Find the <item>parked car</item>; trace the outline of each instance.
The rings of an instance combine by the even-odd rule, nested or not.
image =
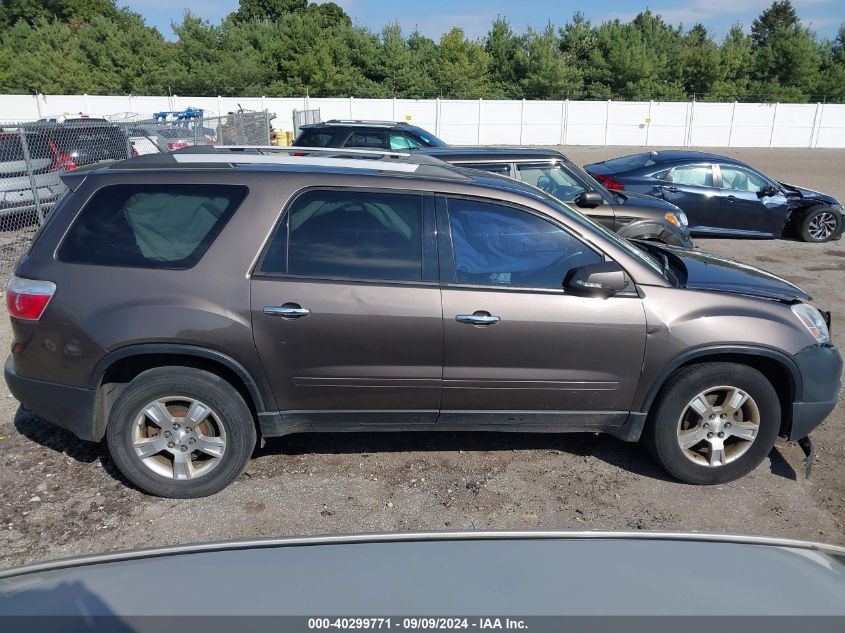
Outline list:
[[[64,190],[58,172],[57,158],[45,136],[16,128],[0,129],[0,218],[23,213],[36,211],[36,196],[39,203],[48,205],[54,203]],[[26,149],[22,141],[21,134],[26,142]]]
[[[515,178],[541,189],[559,200],[576,205],[589,217],[626,238],[654,240],[676,246],[693,248],[686,217],[678,207],[662,199],[631,192],[611,192],[559,151],[535,148],[502,148],[456,147],[452,146],[446,148],[422,149],[418,151],[457,166],[481,170]]]
[[[196,145],[213,145],[212,141],[201,128],[194,129],[180,126],[146,125],[131,125],[126,127],[133,149],[140,155],[172,151]]]
[[[28,130],[39,133],[47,138],[51,148],[55,155],[59,168],[67,170],[104,161],[122,160],[131,157],[131,146],[125,133],[119,126],[102,120],[76,119],[60,123],[35,123],[28,126]]]
[[[587,165],[586,170],[613,190],[638,192],[661,197],[683,209],[689,218],[691,232],[695,234],[775,238],[787,235],[795,235],[808,242],[823,242],[840,239],[843,228],[842,204],[832,196],[796,186],[779,182],[741,161],[721,155],[683,150],[670,150],[641,153]]]
[[[347,120],[330,120],[326,122],[302,125],[294,142],[294,146],[307,147],[360,148],[391,150],[408,150],[426,147],[446,147],[445,143],[429,132],[419,127],[403,122]]]
[[[245,468],[258,439],[298,432],[475,430],[530,432],[604,432],[627,441],[643,440],[666,470],[686,483],[711,484],[737,479],[757,466],[769,453],[777,436],[804,439],[837,404],[843,360],[831,343],[827,320],[800,288],[767,272],[719,257],[645,241],[633,244],[532,186],[482,171],[455,168],[431,157],[381,152],[293,155],[271,149],[198,147],[69,172],[61,176],[69,188],[18,265],[6,291],[14,338],[4,374],[11,392],[27,409],[91,442],[105,437],[115,464],[130,481],[150,494],[193,498],[220,491]]]
[[[647,631],[654,633],[709,630],[714,623],[728,633],[747,630],[786,633],[798,630],[839,631],[845,611],[845,547],[784,539],[724,535],[602,531],[542,531],[411,532],[266,539],[178,545],[41,562],[0,571],[0,616],[12,632],[160,631],[162,621],[179,631],[275,630],[295,633],[332,629],[409,630]],[[186,575],[192,581],[179,584],[178,610],[167,600],[137,599],[151,588]],[[720,588],[716,606],[689,587]],[[209,599],[209,584],[198,579],[214,579],[216,599]]]

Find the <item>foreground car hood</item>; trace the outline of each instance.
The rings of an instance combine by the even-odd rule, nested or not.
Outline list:
[[[802,199],[815,200],[829,204],[839,204],[838,200],[832,196],[819,192],[813,190],[800,187],[791,184],[780,182],[779,184],[783,186],[787,191],[788,193],[799,194]]]
[[[153,630],[129,620],[107,628],[97,617],[140,618],[181,615],[181,631],[214,630],[307,630],[308,616],[523,616],[527,614],[631,617],[641,615],[710,616],[713,608],[688,587],[721,587],[729,579],[740,578],[748,591],[727,591],[719,598],[718,613],[723,616],[845,616],[845,548],[804,542],[726,535],[551,531],[531,532],[414,533],[259,540],[163,548],[41,564],[0,573],[0,618],[12,616],[66,617],[39,625],[27,622],[23,630],[117,630]],[[219,599],[208,599],[208,582],[187,582],[180,586],[178,612],[165,600],[138,600],[138,595],[161,584],[162,579],[178,577],[188,568],[195,578],[215,579],[221,590]],[[302,615],[272,627],[247,625],[245,620],[201,628],[184,616],[236,616]],[[677,623],[628,628],[656,631],[679,630]],[[603,628],[565,625],[555,630]],[[707,565],[691,566],[690,560],[708,561]],[[457,630],[481,629],[474,624]]]
[[[786,280],[764,270],[713,254],[674,248],[665,248],[673,255],[682,262],[687,272],[687,278],[684,286],[688,288],[723,291],[755,296],[787,302],[804,301],[811,301],[811,296],[800,288]]]

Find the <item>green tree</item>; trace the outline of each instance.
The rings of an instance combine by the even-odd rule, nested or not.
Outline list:
[[[444,97],[469,99],[482,98],[490,94],[491,85],[489,73],[490,57],[481,44],[467,40],[462,29],[455,27],[441,37],[438,51],[433,70],[435,80]]]
[[[691,95],[706,95],[710,93],[716,83],[723,75],[723,71],[719,49],[710,37],[705,26],[697,24],[683,37],[681,78],[685,92]]]
[[[835,41],[826,43],[824,50],[824,59],[820,75],[818,89],[818,96],[826,100],[845,101],[845,23],[839,29]]]
[[[431,76],[436,49],[436,43],[414,31],[409,38],[405,38],[399,25],[395,23],[385,27],[382,32],[379,59],[381,67],[381,81],[389,96],[418,98],[430,97],[438,90]]]
[[[277,20],[290,13],[300,12],[305,11],[308,7],[308,0],[240,0],[238,10],[229,16],[236,21],[259,20]]]
[[[517,67],[517,57],[522,46],[521,39],[514,33],[507,20],[497,17],[485,40],[485,49],[491,61],[491,77],[492,89],[495,95],[506,98],[519,98],[523,96],[522,89],[519,83],[519,71]]]
[[[800,26],[799,19],[795,10],[792,5],[790,0],[775,0],[770,7],[751,23],[751,38],[754,46],[759,48],[769,44],[779,30]]]
[[[758,48],[755,61],[755,80],[751,86],[751,92],[757,94],[761,99],[773,101],[806,101],[813,92],[818,83],[821,60],[820,49],[812,32],[798,25],[779,27],[771,36],[766,43]]]
[[[727,34],[719,50],[721,77],[715,81],[706,99],[713,101],[723,101],[742,100],[747,93],[751,75],[754,70],[754,52],[751,38],[745,34],[739,25],[734,25]]]
[[[524,39],[524,45],[517,55],[516,62],[519,76],[518,83],[525,98],[532,99],[561,99],[580,92],[582,85],[582,77],[577,67],[571,63],[569,56],[562,52],[553,26],[550,23],[542,33],[537,33],[530,29]]]
[[[114,0],[4,0],[0,5],[0,29],[4,30],[20,20],[27,22],[30,26],[34,26],[40,22],[54,20],[68,22],[73,19],[87,21],[98,16],[115,18],[119,12]]]

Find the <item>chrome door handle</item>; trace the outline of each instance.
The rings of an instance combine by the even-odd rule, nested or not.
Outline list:
[[[455,320],[460,323],[483,326],[493,325],[501,321],[501,317],[477,313],[472,315],[460,314],[455,316]]]
[[[663,187],[664,190],[671,193],[675,193],[679,192],[679,189],[678,188],[673,186],[668,186],[670,187]]]
[[[301,307],[297,304],[285,304],[281,306],[266,306],[262,309],[264,314],[275,316],[279,316],[290,319],[303,317],[310,314],[310,309]]]
[[[726,195],[726,200],[730,202],[734,202],[738,199],[736,196],[732,195],[728,195],[727,197]]]

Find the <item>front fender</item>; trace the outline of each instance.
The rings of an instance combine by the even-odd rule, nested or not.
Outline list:
[[[693,248],[693,243],[689,236],[684,234],[682,230],[667,221],[649,220],[638,220],[625,225],[619,228],[617,232],[620,236],[629,239],[637,239],[658,241],[667,244],[684,248]]]

